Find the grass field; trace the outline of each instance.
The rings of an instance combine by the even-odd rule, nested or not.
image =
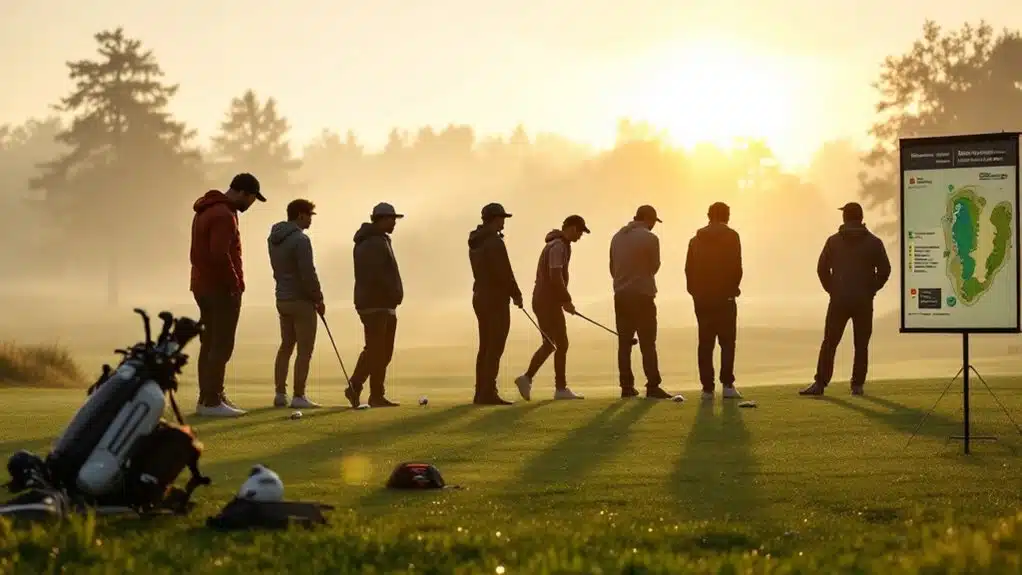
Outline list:
[[[750,388],[745,391],[760,407],[741,410],[732,402],[701,403],[691,391],[685,404],[613,398],[613,387],[585,388],[591,397],[575,402],[535,401],[507,407],[472,407],[454,402],[460,391],[435,385],[427,408],[414,405],[423,382],[405,379],[391,384],[395,397],[408,403],[398,409],[357,411],[339,407],[307,412],[300,421],[286,419],[290,411],[259,408],[268,400],[266,385],[234,385],[234,400],[254,411],[238,421],[191,419],[206,446],[204,470],[216,484],[196,493],[197,507],[188,518],[125,519],[76,522],[63,530],[26,532],[0,525],[0,572],[21,573],[779,573],[1019,573],[1022,566],[1021,436],[984,388],[978,385],[973,397],[974,433],[999,436],[997,443],[975,443],[969,456],[946,437],[960,432],[961,388],[954,386],[908,445],[909,436],[942,391],[945,381],[883,382],[870,385],[867,397],[852,397],[838,384],[825,399],[798,398],[794,386]],[[335,504],[330,526],[308,532],[219,534],[204,528],[204,521],[226,504],[252,464],[262,462],[283,475],[288,498]],[[81,391],[0,389],[0,405],[17,407],[0,416],[0,454],[23,448],[44,452],[84,397]],[[434,462],[457,490],[410,493],[387,491],[382,487],[392,467],[405,459]],[[989,380],[1017,422],[1022,419],[1022,380]],[[340,392],[319,395],[331,405],[341,405]],[[190,409],[194,391],[185,388],[181,402]]]

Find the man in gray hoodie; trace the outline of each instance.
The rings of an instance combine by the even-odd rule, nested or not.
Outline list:
[[[354,304],[364,328],[365,346],[358,359],[351,377],[351,386],[344,393],[353,407],[358,407],[364,383],[368,379],[370,387],[369,406],[374,407],[394,407],[400,405],[385,398],[385,382],[386,372],[393,355],[397,324],[396,309],[402,303],[404,294],[401,276],[391,244],[390,235],[395,228],[397,219],[403,218],[390,203],[380,203],[374,207],[369,222],[363,223],[353,238],[354,243],[353,254],[355,282],[353,298]]]
[[[655,209],[647,204],[638,208],[632,222],[624,226],[613,236],[610,246],[610,273],[613,279],[615,315],[618,335],[618,357],[619,379],[622,398],[638,396],[631,367],[632,337],[637,335],[642,356],[644,374],[646,378],[646,397],[657,399],[669,399],[673,396],[661,388],[662,379],[659,371],[656,345],[657,327],[657,310],[655,302],[657,291],[655,279],[661,264],[659,238],[651,231],[660,220]]]
[[[274,377],[276,392],[274,400],[274,407],[287,407],[286,382],[290,359],[297,345],[297,355],[294,366],[294,395],[290,404],[292,408],[314,408],[320,406],[306,398],[306,383],[315,342],[318,322],[317,314],[325,313],[324,298],[315,266],[310,238],[303,232],[311,226],[316,206],[306,199],[297,199],[286,205],[287,220],[273,225],[267,240],[270,260],[275,282],[276,307],[280,318],[281,343],[275,361]]]

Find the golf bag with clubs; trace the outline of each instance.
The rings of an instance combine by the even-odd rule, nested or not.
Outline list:
[[[143,310],[134,309],[142,317],[146,341],[115,351],[124,357],[115,370],[104,364],[101,377],[87,390],[87,398],[45,459],[23,450],[14,454],[8,461],[9,490],[22,495],[0,507],[0,515],[35,517],[42,515],[62,516],[69,509],[95,508],[100,514],[116,508],[142,514],[163,511],[185,514],[191,509],[190,496],[197,487],[211,483],[199,470],[198,462],[203,446],[184,422],[173,395],[178,386],[177,377],[188,358],[181,350],[203,330],[199,323],[186,317],[175,318],[170,312],[159,313],[163,326],[157,340],[153,342],[149,317]],[[192,476],[183,490],[172,485],[187,466]],[[166,421],[163,416],[168,399],[178,423]]]

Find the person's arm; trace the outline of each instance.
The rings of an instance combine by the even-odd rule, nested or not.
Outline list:
[[[825,292],[830,293],[832,273],[831,272],[831,264],[830,241],[828,240],[824,245],[818,260],[817,271],[819,280]]]
[[[885,285],[889,279],[892,270],[887,252],[882,240],[877,239],[877,248],[876,277],[876,282],[875,293],[880,291]]]
[[[210,214],[209,227],[209,250],[211,266],[218,271],[216,281],[233,295],[239,295],[242,291],[242,281],[231,257],[232,245],[237,233],[237,222],[230,211],[218,209]]]
[[[313,251],[311,239],[303,235],[296,249],[297,264],[300,280],[307,295],[315,303],[321,303],[324,299],[317,271],[315,267]]]
[[[734,271],[734,275],[735,297],[739,296],[741,292],[740,289],[741,282],[744,274],[743,271],[742,250],[740,237],[736,232],[735,236]]]
[[[694,285],[696,280],[695,276],[697,272],[697,268],[696,261],[697,253],[695,249],[695,241],[693,237],[688,244],[685,261],[685,265],[684,269],[686,278],[686,290],[690,295],[694,295]]]
[[[512,301],[517,305],[521,304],[522,300],[522,293],[515,277],[506,246],[503,240],[498,237],[491,241],[496,242],[495,248],[494,261],[501,283],[505,286],[511,296]]]
[[[656,275],[661,267],[660,242],[658,237],[650,231],[650,246],[649,257],[650,259],[649,264],[652,275]]]
[[[565,266],[567,262],[567,252],[564,243],[560,240],[556,240],[549,250],[548,257],[550,280],[560,304],[571,303],[571,297],[565,284],[562,270]]]

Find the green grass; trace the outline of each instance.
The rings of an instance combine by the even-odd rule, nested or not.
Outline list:
[[[975,443],[968,457],[947,436],[959,433],[961,394],[949,393],[908,445],[909,436],[943,389],[944,382],[885,382],[870,386],[866,398],[852,398],[840,384],[824,399],[798,398],[793,387],[747,388],[744,395],[759,402],[757,409],[739,409],[732,402],[702,405],[691,391],[685,404],[613,399],[613,387],[579,388],[592,396],[579,402],[534,401],[503,408],[478,408],[454,403],[455,390],[437,387],[427,408],[413,405],[422,381],[406,380],[390,384],[403,408],[357,412],[338,407],[308,412],[300,421],[287,420],[288,410],[258,409],[270,396],[267,384],[234,386],[236,402],[256,409],[238,421],[191,419],[206,447],[202,463],[216,485],[196,493],[198,507],[189,517],[79,521],[57,530],[16,531],[0,525],[0,572],[31,573],[358,573],[1018,573],[1022,567],[1022,501],[1019,456],[1022,437],[982,387],[973,393],[974,433],[999,436],[997,443]],[[328,527],[307,531],[218,534],[205,529],[204,522],[228,501],[253,463],[264,463],[283,475],[288,498],[336,504]],[[0,417],[0,454],[26,447],[42,452],[82,400],[82,391],[33,390],[29,396],[0,389],[0,403],[21,407]],[[382,487],[392,467],[404,460],[432,461],[458,490],[413,493],[389,492]],[[1022,419],[1022,380],[990,380],[1016,421]],[[338,405],[339,392],[316,396]],[[192,390],[185,390],[181,403],[191,405]]]
[[[84,380],[82,372],[67,348],[57,345],[21,345],[11,341],[0,341],[0,385],[28,385],[48,387],[63,387],[81,385]]]

